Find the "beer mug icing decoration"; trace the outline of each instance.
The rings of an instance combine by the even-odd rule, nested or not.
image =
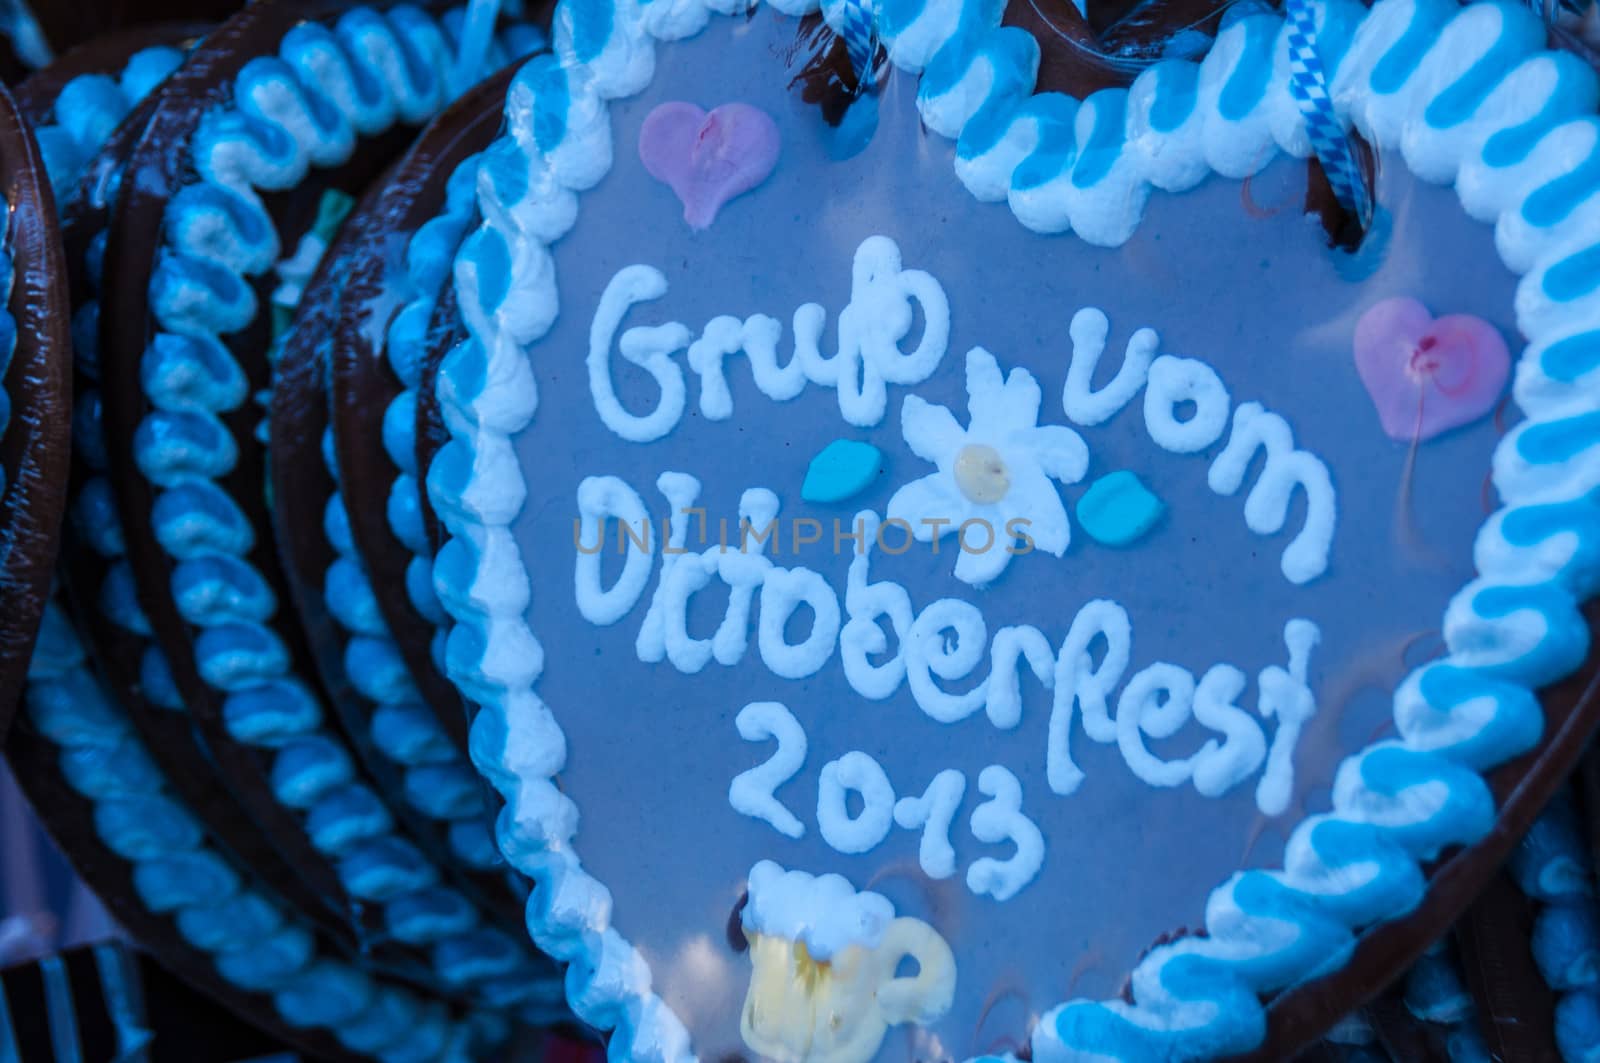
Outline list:
[[[749,872],[749,899],[740,916],[753,972],[740,1021],[744,1043],[765,1057],[788,1061],[815,1059],[849,1063],[871,1059],[890,1025],[937,1020],[951,1004],[957,974],[951,949],[932,927],[918,919],[894,918],[891,904],[879,894],[855,891],[841,876],[816,877],[763,860]],[[905,960],[914,961],[915,975],[897,974]]]
[[[475,714],[472,756],[507,803],[496,832],[506,860],[535,881],[526,917],[534,941],[566,963],[569,1004],[625,1059],[958,1060],[1011,1053],[1038,1061],[1287,1058],[1333,1011],[1315,995],[1378,985],[1426,942],[1421,929],[1374,944],[1373,925],[1459,909],[1471,889],[1429,897],[1440,876],[1483,882],[1530,813],[1516,784],[1558,770],[1593,708],[1566,679],[1584,664],[1600,552],[1600,135],[1593,70],[1546,47],[1538,16],[1506,2],[1320,0],[1291,14],[1235,6],[1202,59],[1159,61],[1084,96],[1058,91],[1078,61],[1032,4],[962,0],[562,0],[551,40],[510,82],[501,136],[475,163],[478,220],[456,253],[436,395],[448,440],[419,448],[442,535],[431,579],[452,624],[440,656]]]

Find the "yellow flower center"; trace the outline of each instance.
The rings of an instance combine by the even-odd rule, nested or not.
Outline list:
[[[983,444],[969,444],[958,453],[954,467],[954,476],[959,490],[971,502],[981,505],[999,503],[1009,491],[1010,477],[1002,457],[993,447]]]

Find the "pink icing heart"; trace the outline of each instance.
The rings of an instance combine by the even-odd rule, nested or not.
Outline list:
[[[1451,315],[1435,319],[1425,306],[1413,298],[1399,297],[1379,302],[1361,316],[1354,333],[1354,355],[1358,372],[1379,413],[1382,428],[1397,441],[1425,440],[1478,419],[1491,410],[1505,388],[1510,369],[1510,353],[1500,333],[1486,321],[1472,315]]]
[[[764,111],[743,103],[725,104],[708,113],[687,102],[667,102],[656,107],[644,121],[639,138],[639,155],[649,174],[670,186],[684,205],[684,218],[694,230],[709,228],[723,206],[736,197],[759,186],[772,172],[779,156],[780,138],[776,124]]]

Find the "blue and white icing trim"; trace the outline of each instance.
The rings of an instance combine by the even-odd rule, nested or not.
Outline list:
[[[1202,1059],[1253,1049],[1266,1035],[1265,996],[1338,968],[1365,927],[1412,911],[1428,888],[1422,866],[1448,848],[1482,840],[1497,815],[1483,773],[1537,744],[1544,721],[1534,690],[1574,670],[1589,648],[1579,603],[1600,589],[1600,414],[1600,125],[1596,74],[1573,56],[1542,51],[1546,31],[1535,13],[1502,0],[1460,8],[1453,0],[1330,0],[1319,7],[1318,45],[1340,118],[1431,182],[1455,183],[1470,216],[1493,224],[1503,260],[1522,275],[1514,309],[1529,346],[1517,368],[1514,396],[1526,417],[1497,448],[1492,478],[1505,507],[1487,521],[1475,545],[1478,577],[1456,595],[1443,620],[1448,655],[1413,672],[1394,694],[1395,737],[1349,756],[1336,775],[1330,812],[1306,817],[1289,836],[1282,869],[1239,872],[1210,895],[1203,936],[1155,947],[1133,971],[1130,1001],[1072,1001],[1046,1012],[1031,1035],[1034,1061]],[[586,1023],[613,1030],[613,1059],[691,1060],[687,1029],[653,990],[648,964],[612,924],[611,893],[584,870],[573,845],[579,810],[554,784],[567,754],[560,724],[535,691],[541,648],[525,619],[531,579],[509,531],[527,492],[511,439],[532,421],[537,400],[526,348],[546,333],[559,310],[551,244],[573,226],[580,194],[610,171],[613,153],[606,101],[642,91],[654,73],[655,43],[696,33],[715,12],[746,10],[745,0],[640,4],[638,0],[565,0],[555,14],[555,54],[526,64],[507,95],[507,130],[478,183],[483,222],[456,257],[457,300],[470,338],[446,356],[439,378],[440,405],[452,437],[429,469],[429,493],[451,536],[434,565],[435,590],[455,621],[445,656],[453,680],[482,707],[471,733],[475,762],[506,798],[498,839],[510,863],[538,881],[527,911],[530,933],[547,952],[569,961],[568,1000]],[[1040,48],[1024,30],[1002,27],[999,0],[884,0],[878,24],[893,63],[922,77],[917,103],[927,127],[956,141],[956,175],[979,200],[1005,200],[1025,227],[1114,247],[1134,233],[1151,190],[1184,191],[1214,173],[1239,179],[1260,171],[1276,153],[1310,155],[1303,115],[1288,91],[1287,29],[1275,13],[1246,14],[1227,25],[1202,61],[1164,60],[1125,89],[1102,90],[1081,101],[1033,90]],[[785,13],[815,11],[818,0],[772,0]],[[826,0],[822,14],[838,30],[844,0]]]
[[[428,330],[438,295],[449,282],[454,254],[477,217],[476,188],[481,157],[474,156],[464,161],[448,179],[443,212],[417,229],[406,248],[404,282],[410,286],[410,298],[389,323],[385,340],[386,359],[402,388],[385,411],[382,430],[385,450],[397,471],[388,495],[387,516],[392,535],[413,554],[405,575],[408,597],[418,614],[439,629],[447,625],[448,619],[433,590],[432,551],[423,521],[416,443],[417,400],[428,352]],[[443,630],[434,641],[436,663],[443,670]]]
[[[374,705],[370,733],[374,747],[402,773],[405,800],[419,813],[446,824],[452,852],[468,867],[486,871],[504,865],[489,830],[490,816],[479,780],[451,742],[414,683],[383,618],[360,555],[351,537],[342,495],[337,491],[329,499],[324,514],[324,531],[338,556],[324,573],[323,594],[328,610],[346,634],[343,657],[345,674],[361,696]],[[331,476],[338,479],[329,430],[323,451]]]
[[[390,1063],[423,1063],[474,1058],[506,1036],[505,1024],[490,1013],[478,1013],[465,1022],[454,1020],[441,1002],[426,1003],[407,990],[387,985],[318,945],[314,930],[286,914],[275,901],[250,882],[215,848],[202,827],[170,794],[164,775],[146,751],[133,725],[91,672],[72,624],[53,602],[47,608],[29,674],[25,702],[32,724],[59,749],[59,766],[66,783],[93,804],[95,827],[106,848],[130,864],[139,901],[153,914],[171,917],[184,941],[211,957],[221,978],[238,989],[269,995],[278,1016],[290,1027],[327,1029],[345,1048]]]
[[[173,46],[156,46],[138,51],[130,57],[119,75],[92,73],[71,78],[62,88],[52,106],[52,121],[34,131],[59,208],[76,195],[75,185],[85,165],[101,150],[113,131],[136,105],[183,63],[185,51]]]
[[[478,910],[398,831],[381,799],[359,780],[340,741],[323,724],[324,709],[313,687],[293,672],[289,652],[271,625],[282,603],[249,558],[256,532],[219,482],[239,461],[238,446],[220,418],[248,401],[246,376],[221,338],[249,324],[259,311],[249,279],[274,267],[283,250],[260,193],[295,187],[314,166],[339,166],[361,147],[357,140],[403,122],[416,125],[438,112],[460,87],[446,77],[463,13],[458,9],[438,21],[409,4],[382,11],[356,7],[330,26],[304,21],[285,34],[276,56],[255,57],[236,75],[231,102],[203,115],[190,147],[198,179],[176,190],[168,204],[148,298],[160,330],[147,346],[140,371],[152,408],[134,435],[133,459],[157,490],[150,518],[156,539],[173,562],[170,591],[179,613],[194,628],[199,677],[222,695],[223,724],[235,740],[270,752],[272,785],[279,801],[302,812],[308,839],[330,860],[351,897],[379,906],[395,939],[427,949],[443,983],[493,1006],[514,1006],[545,1017],[556,1004],[552,986],[537,977],[528,946],[483,923]],[[107,579],[101,605],[140,635],[150,634],[131,594],[114,593],[125,580]],[[489,61],[504,64],[531,36],[523,31],[495,43]],[[175,694],[159,656],[147,657],[154,689]]]

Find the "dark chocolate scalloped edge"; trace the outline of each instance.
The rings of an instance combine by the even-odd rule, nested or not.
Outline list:
[[[193,635],[169,594],[172,563],[155,539],[148,520],[157,491],[134,464],[130,440],[150,406],[139,379],[144,345],[154,327],[146,297],[168,197],[189,165],[188,144],[203,112],[230,97],[234,77],[249,59],[273,49],[296,22],[333,16],[350,6],[333,0],[259,0],[215,31],[163,88],[149,123],[132,151],[114,213],[105,259],[107,274],[116,278],[102,305],[101,340],[107,449],[130,561],[137,578],[140,603],[166,656],[190,717],[235,795],[311,889],[366,928],[371,968],[403,975],[417,984],[442,990],[423,951],[386,939],[379,910],[348,897],[332,863],[312,846],[295,814],[276,800],[263,753],[235,741],[222,725],[221,696],[199,677],[193,654]],[[265,198],[288,247],[292,247],[314,219],[321,191],[334,186],[359,194],[416,131],[402,124],[375,138],[362,138],[362,146],[344,167],[318,171],[315,195],[307,185]],[[261,466],[266,455],[253,435],[262,411],[248,402],[223,420],[240,446],[241,460],[226,481],[229,493],[258,530],[270,529]],[[270,386],[267,333],[270,315],[259,314],[250,328],[232,336],[232,346],[245,345],[251,394]],[[249,559],[286,605],[290,596],[269,534],[261,535]],[[280,609],[273,628],[289,647],[298,675],[314,675],[304,636],[287,609]],[[263,306],[267,304],[271,274],[253,280]]]
[[[406,573],[412,552],[395,537],[386,515],[389,489],[397,472],[383,445],[382,432],[386,410],[403,388],[388,364],[384,343],[387,321],[377,321],[356,310],[341,317],[339,350],[333,365],[332,411],[339,468],[356,471],[341,484],[353,539],[366,564],[379,608],[418,688],[459,750],[467,752],[467,710],[455,688],[437,667],[431,652],[436,626],[417,612],[406,589]],[[515,69],[505,71],[466,94],[430,126],[395,169],[395,183],[385,192],[382,210],[393,219],[394,231],[409,235],[443,209],[446,183],[462,160],[488,147],[501,128],[499,107]],[[376,287],[404,266],[402,247],[393,257],[369,256],[356,263],[348,281],[355,287]]]
[[[397,178],[399,163],[368,191],[330,244],[296,311],[293,329],[281,350],[271,409],[271,480],[275,541],[284,560],[291,596],[308,638],[321,680],[357,755],[379,787],[393,815],[411,837],[500,928],[525,942],[521,921],[524,896],[510,888],[511,870],[478,871],[465,867],[453,856],[442,824],[415,810],[405,796],[402,769],[380,753],[369,736],[373,705],[355,689],[344,672],[344,649],[351,639],[331,614],[324,600],[324,576],[337,554],[323,532],[323,509],[333,494],[382,480],[361,466],[339,466],[353,471],[337,486],[323,464],[322,436],[329,424],[330,396],[326,345],[331,335],[337,355],[343,355],[350,338],[364,333],[365,311],[376,294],[374,270],[393,254],[396,235],[408,231],[404,217],[391,208],[391,200],[406,195],[416,183]],[[368,573],[375,593],[392,577],[372,570]]]
[[[49,595],[59,534],[65,511],[70,438],[71,395],[68,377],[70,353],[66,275],[54,200],[37,146],[11,94],[0,89],[0,192],[9,208],[5,244],[12,261],[13,281],[7,308],[14,320],[17,346],[2,384],[11,400],[11,416],[0,442],[0,464],[5,470],[5,488],[0,500],[0,698],[0,736],[6,735],[15,714],[44,607]]]

